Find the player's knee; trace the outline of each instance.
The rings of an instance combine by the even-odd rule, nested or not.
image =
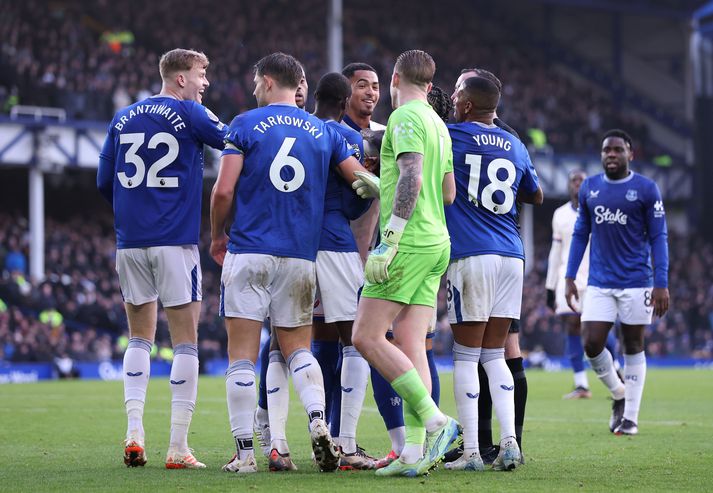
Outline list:
[[[600,354],[603,350],[606,345],[602,342],[596,341],[589,339],[585,339],[583,344],[585,353],[587,357],[592,358]]]

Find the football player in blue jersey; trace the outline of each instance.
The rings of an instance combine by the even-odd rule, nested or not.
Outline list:
[[[516,197],[524,198],[529,202],[541,205],[543,197],[536,173],[524,145],[517,138],[494,124],[493,120],[500,96],[500,88],[490,79],[476,76],[465,79],[457,89],[455,99],[455,115],[457,123],[448,127],[453,141],[454,165],[457,188],[456,202],[445,211],[452,243],[451,261],[447,275],[449,316],[454,336],[454,387],[459,419],[463,427],[464,452],[460,458],[446,464],[447,469],[468,470],[483,470],[483,464],[479,451],[477,434],[479,385],[477,374],[479,361],[488,375],[491,396],[501,429],[500,451],[492,466],[499,470],[515,468],[520,461],[520,451],[515,435],[514,398],[514,379],[504,359],[505,344],[511,321],[520,317],[524,268],[524,252],[517,225]]]
[[[129,323],[130,341],[124,356],[123,366],[126,410],[128,415],[128,428],[125,442],[124,461],[127,466],[144,466],[146,459],[142,418],[150,368],[150,352],[156,332],[157,298],[161,301],[167,316],[174,352],[170,381],[172,394],[170,443],[166,461],[166,468],[203,468],[188,448],[187,435],[196,401],[198,373],[197,328],[201,302],[201,270],[198,251],[203,171],[203,144],[222,149],[226,128],[211,111],[201,105],[203,93],[210,86],[205,74],[209,61],[204,53],[177,48],[162,55],[159,65],[163,85],[160,93],[120,110],[113,118],[100,157],[96,186],[113,206],[117,239],[116,267]]]
[[[259,352],[260,366],[260,377],[258,399],[258,404],[255,411],[253,429],[263,454],[269,458],[272,450],[272,439],[268,409],[268,401],[267,384],[268,380],[272,381],[271,389],[286,388],[289,375],[286,363],[279,348],[279,344],[271,329],[270,335]],[[295,105],[301,109],[305,109],[308,91],[308,85],[304,71],[302,66],[302,76],[295,94]],[[289,457],[276,456],[279,460],[274,468],[286,467],[291,470]],[[281,402],[286,402],[285,406],[289,404],[289,392],[280,395]],[[270,371],[270,375],[268,379],[268,371]],[[277,393],[273,390],[272,394]]]
[[[521,451],[521,460],[525,462],[522,453],[522,435],[528,390],[525,370],[519,344],[520,321],[513,318],[505,344],[505,361],[513,376],[514,381],[515,425],[516,438]],[[489,389],[489,381],[481,363],[478,364],[478,372],[480,383],[480,395],[478,399],[478,442],[482,459],[485,465],[492,464],[499,452],[499,447],[493,444],[492,431],[492,401]],[[502,83],[496,75],[489,71],[481,68],[466,68],[461,71],[455,85],[456,89],[451,97],[455,101],[458,89],[466,79],[476,76],[483,77],[493,82],[502,94]],[[499,118],[496,110],[492,123],[519,139],[518,133],[511,127]],[[446,454],[446,462],[452,462],[462,455],[463,447],[462,442],[458,447]],[[522,203],[531,203],[532,198],[521,194],[516,197],[516,222]]]
[[[614,402],[609,425],[610,431],[618,435],[634,435],[638,433],[638,417],[646,373],[646,362],[644,350],[644,330],[654,316],[664,316],[669,306],[667,231],[664,206],[658,187],[654,181],[630,170],[629,165],[634,158],[631,137],[623,130],[610,130],[604,136],[601,153],[603,173],[586,179],[580,188],[578,215],[571,244],[566,275],[566,297],[568,305],[574,310],[574,300],[580,301],[575,279],[588,242],[590,246],[590,267],[586,293],[582,301],[582,332],[585,352],[592,368],[611,393]],[[624,384],[617,377],[610,352],[605,347],[607,336],[618,315],[624,344]]]
[[[254,79],[258,108],[235,117],[229,128],[217,180],[211,195],[211,256],[223,267],[221,281],[221,315],[225,316],[230,367],[226,372],[226,386],[230,423],[238,452],[223,470],[248,474],[257,470],[252,442],[252,424],[256,401],[254,364],[257,358],[262,321],[269,316],[298,393],[310,420],[309,426],[313,452],[321,471],[334,471],[338,466],[338,455],[325,421],[324,387],[319,365],[309,350],[315,289],[315,261],[319,245],[328,174],[331,167],[350,183],[357,180],[355,173],[366,171],[353,156],[354,152],[334,129],[295,105],[295,94],[304,71],[295,57],[282,53],[273,53],[256,62]],[[225,229],[233,205],[235,210],[229,237]]]

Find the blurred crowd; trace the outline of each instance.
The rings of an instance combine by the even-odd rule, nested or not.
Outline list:
[[[48,218],[46,226],[46,280],[31,284],[27,274],[29,248],[27,221],[13,214],[0,213],[0,359],[11,361],[51,361],[56,358],[68,357],[82,361],[98,361],[120,357],[126,344],[127,326],[114,265],[115,250],[111,214],[107,207],[94,207],[90,216],[76,213],[63,220]],[[713,245],[695,236],[685,237],[670,235],[670,276],[671,308],[665,318],[655,320],[648,330],[646,351],[650,356],[713,358]],[[560,320],[546,307],[544,286],[550,237],[545,217],[537,218],[534,267],[525,280],[521,327],[521,344],[525,353],[535,352],[555,356],[564,354],[565,330]],[[218,315],[219,268],[208,256],[208,231],[202,237],[201,252],[203,264],[203,302],[199,330],[199,351],[202,360],[226,356],[224,323]],[[445,290],[439,294],[438,331],[434,344],[437,354],[451,354],[452,340],[445,305]],[[165,317],[160,313],[156,342],[156,358],[171,359],[170,342]]]
[[[163,2],[136,2],[129,0],[99,0],[94,2],[26,0],[22,2],[5,2],[0,23],[0,111],[5,112],[17,104],[59,107],[66,109],[69,118],[109,121],[115,110],[160,91],[160,80],[157,67],[160,54],[177,46],[204,50],[212,62],[208,75],[212,85],[203,101],[224,121],[254,106],[251,65],[262,56],[277,50],[291,52],[303,62],[312,88],[327,69],[326,24],[328,0],[305,0],[297,4],[283,0],[263,1],[217,2],[210,0]],[[627,116],[606,91],[561,75],[543,52],[521,37],[511,35],[507,25],[472,4],[451,0],[414,6],[408,0],[365,0],[344,3],[344,61],[366,61],[377,68],[382,82],[382,99],[375,120],[385,122],[390,110],[388,85],[395,57],[404,50],[416,47],[429,51],[437,62],[436,84],[450,91],[461,69],[475,65],[487,68],[500,76],[504,84],[500,116],[520,133],[534,152],[597,152],[600,133],[611,127],[624,127],[635,137],[637,157],[652,159],[669,156],[651,137],[646,125],[636,118]],[[381,28],[398,13],[399,29]]]

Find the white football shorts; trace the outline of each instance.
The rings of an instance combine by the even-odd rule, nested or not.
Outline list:
[[[618,314],[621,323],[629,325],[650,325],[653,316],[652,287],[642,288],[636,288],[616,289],[588,286],[583,302],[583,308],[581,318],[582,322],[588,321],[615,322]]]
[[[524,271],[524,263],[522,259],[489,254],[466,257],[452,261],[447,270],[448,304],[449,320],[451,324],[466,322],[487,322],[491,317],[520,319]]]
[[[261,254],[233,254],[228,251],[224,261],[221,278],[221,288],[220,311],[222,316],[262,321],[269,316],[272,326],[290,328],[311,324],[316,284],[315,262],[302,259]]]
[[[316,274],[317,282],[316,297],[314,305],[314,317],[324,317],[325,323],[332,323],[342,321],[353,321],[356,317],[359,294],[364,282],[364,271],[360,256],[358,252],[319,251],[316,260]]]
[[[125,302],[135,305],[141,305],[159,299],[164,307],[174,307],[202,299],[202,275],[197,244],[183,246],[160,246],[141,248],[117,249],[116,265],[121,291]]]

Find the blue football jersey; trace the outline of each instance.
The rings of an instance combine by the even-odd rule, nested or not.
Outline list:
[[[222,149],[227,127],[209,110],[195,101],[182,101],[166,96],[153,96],[121,110],[113,118],[101,153],[97,177],[97,186],[104,197],[113,205],[118,249],[160,246],[198,244],[199,238],[203,174],[203,144]]]
[[[621,180],[611,180],[603,173],[586,179],[580,188],[578,215],[570,248],[566,278],[575,278],[587,243],[590,242],[590,264],[588,284],[596,287],[617,289],[651,287],[667,287],[668,261],[667,231],[664,208],[659,189],[654,181],[631,171],[629,176]],[[652,273],[651,260],[652,252],[656,267]]]
[[[356,219],[365,213],[371,205],[372,200],[361,199],[347,182],[331,168],[328,177],[323,222],[319,246],[319,250],[342,252],[354,252],[358,251],[355,239],[350,226],[350,221]],[[348,144],[355,151],[355,157],[363,163],[363,140],[360,133],[332,120],[326,123],[344,137]]]
[[[456,198],[453,204],[445,209],[448,229],[451,239],[451,260],[477,255],[493,254],[524,259],[524,251],[518,229],[516,199],[519,187],[531,195],[538,190],[538,177],[525,147],[517,137],[498,127],[471,122],[447,125],[453,142],[454,173],[456,188]]]
[[[295,106],[284,104],[273,104],[249,111],[234,118],[228,130],[224,154],[239,153],[244,154],[244,161],[235,196],[235,217],[231,228],[228,249],[231,253],[256,253],[315,260],[320,241],[329,170],[355,153],[339,132],[331,125]]]

